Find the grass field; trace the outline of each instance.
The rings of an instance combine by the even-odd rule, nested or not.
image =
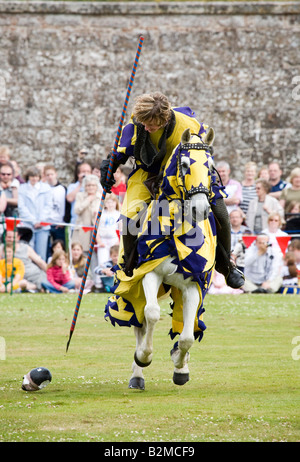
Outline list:
[[[0,335],[2,343],[0,366],[0,442],[83,442],[87,441],[104,442],[261,442],[274,441],[295,442],[300,440],[299,411],[299,378],[300,362],[295,337],[299,344],[300,320],[299,296],[263,295],[207,296],[205,319],[207,330],[201,343],[195,343],[191,349],[190,380],[184,387],[175,386],[172,381],[173,369],[169,354],[172,344],[168,334],[170,323],[168,300],[162,303],[161,318],[154,335],[154,361],[145,371],[146,388],[144,392],[128,389],[135,344],[133,329],[113,327],[103,319],[103,309],[107,296],[90,294],[83,297],[76,327],[68,353],[65,352],[77,295],[19,294],[0,296]],[[48,367],[54,377],[49,387],[37,392],[24,392],[21,388],[22,376],[36,366]]]

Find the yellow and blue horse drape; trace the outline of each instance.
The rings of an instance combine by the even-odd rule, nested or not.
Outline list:
[[[116,266],[114,294],[108,301],[105,310],[105,316],[114,325],[134,326],[141,327],[144,317],[144,307],[146,302],[142,284],[142,280],[146,273],[151,271],[169,256],[174,257],[172,262],[178,266],[177,270],[186,278],[191,277],[197,284],[200,297],[200,302],[195,320],[194,330],[195,338],[201,339],[206,326],[203,321],[203,300],[210,286],[215,262],[216,234],[216,225],[211,211],[208,218],[198,223],[193,222],[192,218],[184,214],[185,195],[178,167],[178,146],[167,162],[159,195],[149,206],[138,241],[138,249],[139,257],[138,266],[131,278],[127,277],[120,266]],[[210,191],[209,200],[211,204],[220,197],[226,197],[224,190],[217,182],[209,167],[210,153],[192,149],[183,153],[190,158],[190,166],[185,176],[185,186],[188,190],[193,187],[204,186]],[[162,284],[158,296],[163,296],[169,292],[173,300],[172,306],[172,327],[170,331],[171,339],[181,332],[183,327],[181,291],[174,287],[170,288]],[[190,143],[199,142],[199,136],[192,136]]]

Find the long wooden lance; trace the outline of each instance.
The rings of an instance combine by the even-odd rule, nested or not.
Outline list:
[[[91,258],[96,241],[96,237],[106,194],[106,187],[103,191],[99,208],[92,234],[90,246],[79,291],[76,305],[70,329],[69,337],[66,348],[67,353],[70,343],[75,327],[78,315],[83,293],[90,264]],[[106,180],[107,184],[108,183],[112,175],[113,164],[119,142],[126,113],[127,107],[133,84],[138,63],[144,39],[144,37],[140,36],[131,74],[128,85],[124,103],[115,140],[112,154],[110,158]]]

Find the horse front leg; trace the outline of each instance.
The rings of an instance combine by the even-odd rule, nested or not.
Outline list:
[[[145,388],[145,382],[143,374],[143,369],[134,361],[133,360],[132,369],[132,375],[130,379],[128,388],[133,389],[137,389],[144,390]],[[134,331],[136,338],[136,349],[138,349],[142,343],[144,335],[145,335],[145,322],[141,328],[135,327],[134,326]]]
[[[136,350],[134,359],[138,366],[142,367],[146,367],[150,365],[152,361],[153,347],[153,335],[156,323],[160,320],[160,308],[157,297],[158,291],[162,281],[162,277],[154,272],[151,272],[146,274],[142,282],[144,290],[146,301],[144,312],[144,320],[146,328],[145,335],[141,345],[140,344]]]
[[[188,367],[189,351],[194,342],[194,325],[196,312],[200,302],[200,296],[196,284],[193,284],[187,288],[188,287],[182,287],[183,313],[183,322],[184,326],[178,342],[178,347],[171,351],[171,357],[174,364],[174,369],[173,380],[176,385],[184,385],[189,379],[189,371]]]

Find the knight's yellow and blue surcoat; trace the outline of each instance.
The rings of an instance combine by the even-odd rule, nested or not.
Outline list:
[[[202,338],[202,334],[206,327],[203,321],[203,300],[209,288],[215,263],[216,229],[214,216],[210,213],[207,219],[196,224],[183,217],[182,210],[184,199],[177,167],[177,156],[171,154],[180,142],[182,133],[186,128],[190,128],[192,132],[205,139],[205,134],[208,127],[200,124],[191,116],[175,110],[176,114],[176,122],[172,135],[172,142],[168,147],[160,168],[164,168],[163,180],[158,197],[151,201],[151,195],[143,183],[147,178],[148,172],[142,163],[137,162],[137,167],[129,179],[130,190],[122,210],[123,215],[130,219],[136,215],[136,208],[130,206],[144,200],[149,204],[143,224],[138,237],[138,247],[139,259],[137,268],[131,278],[126,276],[119,262],[116,268],[114,294],[109,298],[105,310],[105,317],[114,325],[134,326],[141,327],[144,319],[144,308],[146,302],[142,282],[144,275],[151,271],[169,256],[173,257],[173,263],[177,265],[184,278],[192,278],[197,284],[200,300],[194,327],[195,337]],[[209,200],[212,204],[218,197],[227,197],[223,190],[211,176],[208,159],[211,153],[206,153],[203,162],[199,166],[198,152],[190,153],[191,161],[190,175],[201,172],[204,177],[208,177],[210,182],[210,193]],[[159,293],[159,297],[170,293],[172,300],[172,327],[169,334],[173,337],[182,332],[182,303],[181,292],[174,287],[170,288],[162,284]],[[134,123],[130,123],[123,131],[119,149],[119,155],[133,155],[136,132]]]

